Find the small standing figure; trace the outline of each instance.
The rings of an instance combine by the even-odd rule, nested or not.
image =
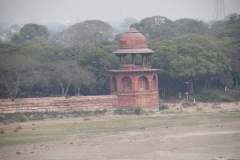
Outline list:
[[[225,92],[230,90],[225,86]]]
[[[13,103],[14,101],[14,96],[11,96],[10,98]]]

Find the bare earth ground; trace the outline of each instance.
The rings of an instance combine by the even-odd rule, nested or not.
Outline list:
[[[182,104],[166,103],[169,109],[158,112],[151,112],[147,115],[115,115],[108,113],[107,115],[90,117],[86,119],[82,117],[72,118],[65,118],[56,120],[30,121],[22,123],[15,123],[8,126],[1,125],[0,129],[4,129],[5,134],[0,134],[0,160],[11,159],[15,160],[32,159],[36,160],[49,159],[60,159],[64,160],[71,159],[123,159],[127,160],[134,159],[143,159],[186,160],[240,160],[240,103],[233,103],[198,103],[195,105],[184,108]],[[24,128],[16,132],[12,132],[19,124]]]

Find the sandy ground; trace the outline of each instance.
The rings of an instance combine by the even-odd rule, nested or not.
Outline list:
[[[169,109],[149,115],[133,116],[121,116],[109,115],[97,117],[91,117],[90,121],[98,123],[121,121],[127,118],[130,121],[138,120],[140,125],[143,124],[143,128],[124,129],[117,132],[110,132],[104,133],[96,131],[97,136],[88,136],[87,132],[83,134],[73,132],[64,136],[64,138],[41,142],[22,143],[14,145],[4,145],[0,146],[0,159],[3,160],[7,159],[12,160],[16,159],[21,160],[29,159],[38,160],[46,159],[51,160],[59,159],[63,160],[72,159],[115,159],[119,160],[142,159],[187,160],[240,160],[240,103],[208,104],[198,104],[193,107],[188,107],[184,108],[181,104],[172,104],[168,103]],[[72,123],[76,121],[81,121],[80,126],[83,122],[83,118],[62,120],[64,124]],[[58,124],[59,122],[54,120],[50,121],[40,121],[35,123],[45,123]],[[31,124],[33,122],[24,122],[23,127]],[[159,124],[147,127],[149,122]],[[150,121],[144,121],[146,120],[153,119]],[[180,109],[183,112],[179,113]],[[0,134],[0,140],[2,138]]]

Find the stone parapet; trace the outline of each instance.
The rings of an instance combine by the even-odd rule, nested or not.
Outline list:
[[[90,111],[106,109],[110,109],[118,106],[118,99],[116,95],[108,95],[104,96],[74,96],[69,98],[61,97],[55,97],[33,98],[18,98],[13,101],[15,102],[13,102],[9,99],[0,99],[0,112],[6,113],[23,112],[38,112],[49,111],[66,112],[83,110],[86,111]]]

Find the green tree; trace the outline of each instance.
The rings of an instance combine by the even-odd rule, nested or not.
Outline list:
[[[13,42],[16,44],[20,44],[25,42],[29,40],[32,40],[37,37],[41,37],[43,39],[47,40],[49,35],[49,33],[47,27],[43,26],[44,25],[32,24],[26,24],[20,31],[20,33],[13,36],[11,40]]]
[[[19,83],[19,92],[18,96],[27,96],[29,97],[34,96],[35,92],[42,93],[38,95],[44,95],[46,96],[55,93],[56,84],[53,81],[51,75],[51,69],[49,64],[60,59],[64,59],[63,54],[64,56],[64,50],[62,47],[48,44],[46,41],[34,39],[35,40],[25,42],[25,43],[18,45],[11,43],[0,43],[0,54],[4,59],[8,56],[7,61],[10,64],[15,65],[15,64],[21,66],[18,68],[16,67],[16,69],[19,69],[24,65],[24,72],[20,72],[27,77],[23,77],[25,83]],[[0,71],[3,71],[10,67],[4,63],[6,62],[1,59],[3,62],[2,66],[4,65]],[[15,68],[11,67],[14,68],[5,73],[14,72],[15,74]],[[7,89],[2,84],[1,89],[3,90]],[[24,61],[24,57],[26,60]]]
[[[224,20],[227,24],[231,24],[240,23],[240,15],[239,15],[236,13],[232,13],[228,15],[227,15]]]
[[[81,91],[85,88],[90,88],[90,89],[96,85],[96,78],[93,73],[85,69],[82,68],[84,67],[79,67],[76,71],[75,79],[74,79],[73,83],[73,87],[74,87],[73,91],[75,95],[80,95]]]
[[[113,69],[117,69],[118,68],[119,60],[112,52],[116,50],[118,46],[114,45],[94,45],[96,46],[91,46],[82,56],[80,60],[80,65],[83,66],[84,66],[94,74],[96,78],[96,83],[95,94],[109,94],[110,91],[109,86],[110,88],[109,79],[109,75],[107,74],[107,70]]]
[[[142,20],[138,23],[135,23],[131,25],[131,26],[135,28],[143,34],[144,34],[147,39],[163,39],[165,38],[177,36],[179,34],[173,22],[169,19],[165,17],[159,16],[154,16],[152,17],[148,17]]]
[[[240,39],[240,17],[238,14],[234,13],[227,15],[224,20],[221,24],[222,25],[220,29],[215,26],[219,26],[219,24],[216,25],[216,23],[213,25],[211,29],[213,30],[217,30],[213,36],[219,39],[221,44],[220,47],[227,52],[228,52],[231,58],[232,75],[235,82],[236,89],[238,89],[240,78],[240,45],[239,47]]]
[[[51,68],[52,66],[52,72],[53,80],[54,78],[59,85],[60,85],[61,89],[61,93],[63,96],[67,96],[70,86],[75,86],[78,94],[80,93],[80,90],[82,86],[90,86],[95,84],[95,80],[94,76],[90,72],[83,68],[78,66],[77,61],[69,60],[62,60],[64,61],[59,61],[52,63]]]
[[[186,19],[180,19],[173,22],[176,26],[179,32],[183,34],[207,34],[208,30],[208,24],[198,20],[188,19],[184,18]]]
[[[58,43],[66,47],[70,48],[72,55],[78,58],[88,49],[91,45],[106,41],[107,41],[112,37],[112,33],[113,29],[110,25],[104,22],[97,20],[90,20],[92,21],[87,21],[79,23],[78,23],[63,31],[59,33],[54,36],[53,37],[51,41],[54,43]]]
[[[159,46],[154,54],[153,54],[151,62],[154,68],[159,68],[163,69],[163,74],[167,74],[174,78],[178,78],[182,80],[190,82],[190,87],[189,92],[193,94],[193,82],[197,80],[203,80],[209,83],[212,78],[217,77],[219,78],[221,74],[228,74],[231,70],[230,59],[227,53],[220,49],[214,39],[210,38],[206,36],[198,35],[187,35],[176,38],[163,42]]]
[[[7,36],[10,40],[12,37],[13,36],[16,34],[18,34],[20,31],[21,27],[15,24],[13,25],[12,25],[8,31]]]
[[[4,43],[0,41],[0,54],[5,53],[14,53],[18,52],[20,47],[16,45],[14,45],[14,44],[10,42],[6,42]]]
[[[131,25],[132,24],[137,22],[137,19],[130,17],[123,20],[125,21],[120,25],[122,28],[128,29]]]
[[[22,86],[26,86],[26,88],[29,84],[29,79],[31,79],[30,77],[33,75],[32,72],[35,66],[35,60],[28,56],[17,54],[0,54],[0,82],[6,89],[9,95],[9,96],[14,97],[20,92],[20,87]]]
[[[232,23],[227,25],[218,35],[218,37],[220,40],[222,49],[227,51],[229,54],[231,58],[231,61],[232,73],[235,83],[236,89],[238,89],[240,78],[240,45],[239,47],[240,41],[240,23],[235,22],[237,23]]]

